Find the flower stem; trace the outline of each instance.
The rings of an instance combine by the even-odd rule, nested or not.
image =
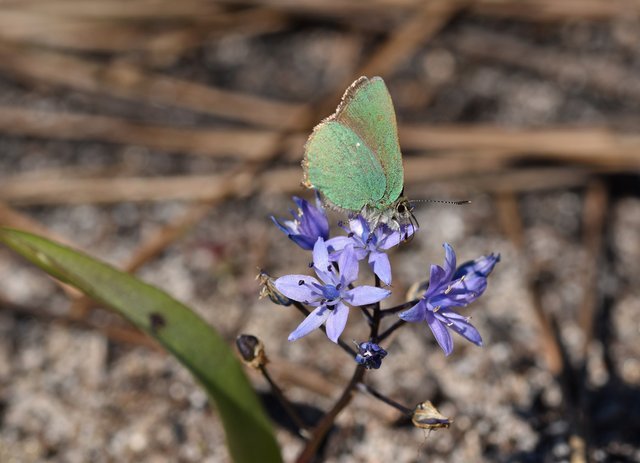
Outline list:
[[[371,328],[370,339],[376,339],[380,324],[381,316],[380,302],[376,302],[373,307],[373,318],[370,324]],[[381,287],[381,281],[379,277],[375,274],[375,286],[379,288]]]
[[[419,302],[419,301],[420,300],[416,299],[415,300],[409,301],[394,307],[382,310],[381,311],[381,317],[385,317],[396,313],[410,308]]]
[[[370,326],[373,322],[373,317],[367,308],[367,306],[360,306],[360,308],[367,321],[369,324]]]
[[[367,393],[390,406],[398,410],[402,413],[409,416],[413,415],[413,410],[412,410],[385,396],[376,390],[363,382],[362,382],[357,385],[357,388],[361,391]]]
[[[309,438],[309,433],[307,430],[307,426],[302,420],[289,400],[287,399],[282,390],[275,382],[268,372],[265,366],[261,365],[259,369],[265,379],[269,384],[273,393],[280,402],[286,412],[296,427],[298,435],[304,438]]]
[[[363,366],[358,365],[355,370],[353,375],[349,383],[338,400],[331,409],[322,419],[318,424],[313,431],[310,439],[305,447],[296,460],[296,463],[307,463],[313,460],[316,454],[317,450],[327,433],[331,428],[336,418],[343,409],[351,402],[354,391],[363,378],[366,371]]]
[[[389,336],[397,329],[406,323],[405,321],[400,319],[401,320],[398,320],[386,330],[376,338],[374,342],[378,342],[377,343],[381,342]]]

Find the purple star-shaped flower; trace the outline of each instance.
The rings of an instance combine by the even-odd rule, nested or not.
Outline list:
[[[327,246],[323,238],[319,236],[313,248],[313,268],[321,282],[313,277],[305,275],[289,275],[278,278],[274,283],[275,287],[288,298],[316,307],[288,337],[289,341],[293,341],[308,334],[325,323],[327,336],[336,343],[346,325],[349,310],[346,304],[354,306],[360,306],[378,302],[392,293],[388,290],[371,286],[348,287],[358,278],[358,263],[352,246],[346,247],[341,254],[338,263],[339,272],[329,259]]]
[[[328,247],[333,250],[333,254],[336,258],[347,246],[353,246],[357,260],[364,260],[368,255],[368,262],[373,272],[387,285],[391,284],[392,279],[390,262],[386,253],[387,250],[397,245],[404,239],[413,233],[413,225],[408,225],[399,230],[395,231],[384,224],[379,225],[372,234],[368,223],[362,216],[359,216],[349,221],[349,234],[346,236],[335,237],[327,241]]]
[[[293,199],[298,207],[298,211],[290,210],[294,220],[284,220],[281,224],[273,215],[271,219],[288,237],[302,248],[306,250],[311,250],[319,237],[322,237],[325,241],[329,236],[329,226],[328,219],[321,204],[319,195],[316,191],[316,207],[305,200],[294,196]]]
[[[431,265],[429,285],[422,299],[410,309],[399,314],[400,318],[408,322],[417,322],[426,321],[443,351],[448,355],[453,351],[453,340],[448,328],[456,332],[474,344],[482,347],[482,340],[478,331],[469,323],[469,319],[455,312],[452,307],[465,306],[474,301],[483,293],[487,286],[487,278],[499,260],[499,254],[493,254],[465,263],[456,270],[456,255],[450,244],[444,243],[445,255],[444,268],[437,265]]]

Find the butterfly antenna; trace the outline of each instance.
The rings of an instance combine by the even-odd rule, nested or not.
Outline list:
[[[461,205],[470,204],[472,200],[458,200],[454,201],[450,200],[425,199],[424,199],[422,200],[411,200],[410,202],[411,204],[421,202],[428,202],[446,204],[457,205]]]

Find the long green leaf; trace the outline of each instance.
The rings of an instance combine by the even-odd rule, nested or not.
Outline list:
[[[17,230],[0,227],[0,241],[53,276],[79,289],[88,295],[115,310],[131,321],[137,327],[155,338],[185,366],[189,369],[202,384],[217,407],[225,429],[231,456],[236,463],[281,462],[281,456],[268,419],[258,399],[233,352],[220,336],[194,312],[162,291],[91,257],[38,236]]]

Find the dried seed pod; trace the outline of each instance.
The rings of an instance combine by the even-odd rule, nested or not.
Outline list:
[[[261,286],[259,296],[261,298],[268,297],[273,303],[284,306],[288,306],[292,304],[292,301],[281,293],[276,289],[273,283],[274,279],[261,269],[260,272],[255,279],[259,280]]]
[[[414,410],[412,416],[412,422],[416,427],[424,429],[429,429],[448,428],[453,421],[452,419],[446,417],[440,413],[430,401],[426,401],[417,405]]]

